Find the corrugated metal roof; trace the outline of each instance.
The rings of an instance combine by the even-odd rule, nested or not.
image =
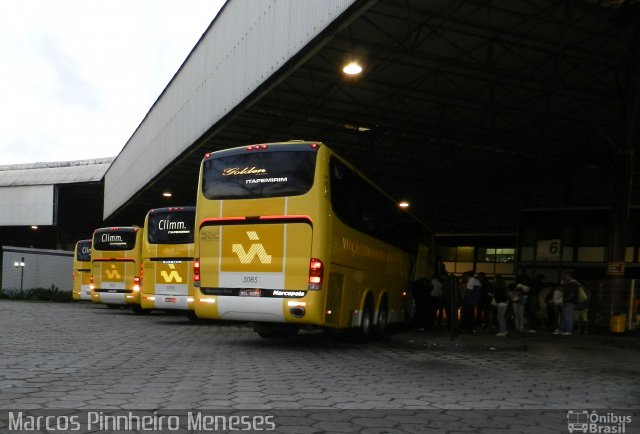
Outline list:
[[[62,184],[100,181],[113,161],[114,157],[95,159],[71,161],[51,162],[9,165],[0,165],[0,187],[20,186],[31,185],[45,185]]]
[[[105,175],[104,218],[111,215],[182,154],[218,122],[230,113],[256,90],[348,8],[355,0],[275,0],[267,2],[228,1],[145,117]]]

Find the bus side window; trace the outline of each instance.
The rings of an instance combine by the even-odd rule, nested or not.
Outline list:
[[[343,216],[345,223],[353,227],[358,227],[360,226],[359,222],[362,220],[361,215],[358,204],[355,200],[351,199],[347,199],[345,205],[343,209]]]

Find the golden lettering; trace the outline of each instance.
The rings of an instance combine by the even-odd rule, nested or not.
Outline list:
[[[249,167],[242,168],[227,168],[223,170],[223,176],[242,175],[247,175],[264,174],[268,173],[266,169],[262,169],[254,167],[248,168]]]

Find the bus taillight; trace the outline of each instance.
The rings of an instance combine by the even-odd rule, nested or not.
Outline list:
[[[140,284],[141,280],[140,277],[136,277],[138,276],[134,277],[133,282],[134,282],[133,291],[136,292],[140,291]]]
[[[198,283],[200,280],[200,263],[199,258],[197,258],[194,260],[193,271],[193,277],[194,283]]]
[[[92,291],[95,287],[94,283],[94,279],[93,275],[90,275],[90,288]]]
[[[322,286],[324,267],[322,261],[316,258],[311,258],[310,262],[309,271],[309,279],[308,290],[320,290]]]

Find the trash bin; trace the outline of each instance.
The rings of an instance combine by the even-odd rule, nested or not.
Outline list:
[[[626,330],[626,319],[627,319],[625,314],[621,314],[623,315],[612,315],[610,321],[610,331],[614,333],[624,333]]]

